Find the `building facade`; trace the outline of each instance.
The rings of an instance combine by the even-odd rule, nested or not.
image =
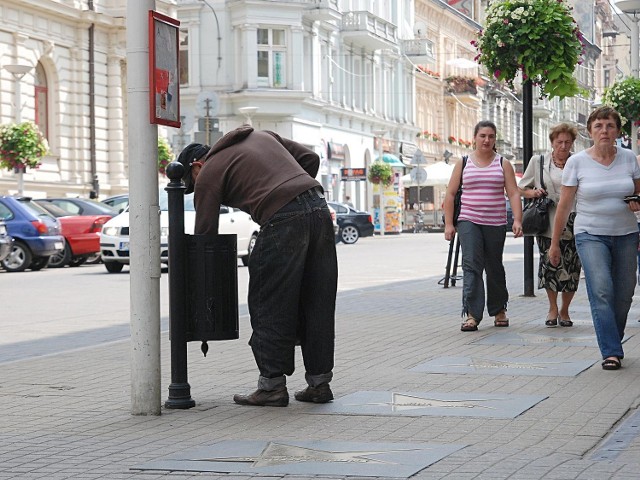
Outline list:
[[[385,197],[404,212],[399,223],[406,225],[413,207],[431,208],[436,220],[443,193],[442,185],[418,190],[406,189],[401,179],[417,167],[410,165],[418,147],[427,165],[456,158],[470,152],[474,124],[481,119],[493,120],[498,127],[498,149],[521,170],[522,166],[522,95],[494,82],[473,59],[476,53],[470,43],[480,30],[488,0],[157,0],[156,9],[180,21],[180,76],[181,128],[159,128],[176,153],[192,141],[213,144],[222,134],[248,121],[260,129],[270,129],[312,147],[321,156],[320,180],[331,200],[343,201],[348,195],[359,209],[376,209],[381,199],[369,183],[352,174],[381,157],[393,165],[397,180]],[[24,192],[34,196],[107,196],[128,190],[128,173],[127,126],[125,0],[0,0],[0,123],[10,123],[19,118],[36,122],[49,140],[50,150],[39,168],[24,174]],[[587,147],[586,117],[604,88],[614,82],[619,67],[611,6],[607,1],[575,2],[575,11],[587,39],[584,62],[575,72],[587,96],[561,100],[534,99],[534,154],[548,150],[548,128],[562,120],[577,124],[581,135],[575,149]],[[15,172],[0,171],[0,194],[17,192]],[[20,79],[10,70],[15,64],[29,69]]]

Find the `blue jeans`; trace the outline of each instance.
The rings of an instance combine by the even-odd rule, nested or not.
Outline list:
[[[260,375],[257,387],[266,390],[273,390],[286,384],[285,375],[291,375],[295,370],[294,360],[296,340],[300,341],[306,373],[305,377],[309,385],[314,386],[331,381],[334,362],[335,323],[335,303],[337,288],[337,262],[332,220],[322,190],[318,187],[304,192],[282,208],[267,222],[263,225],[249,260],[249,283],[248,304],[253,332],[250,343]]]
[[[504,225],[500,226],[479,225],[469,221],[460,221],[457,226],[462,253],[463,287],[462,316],[471,315],[478,323],[482,320],[485,304],[485,292],[483,276],[486,271],[486,305],[489,316],[495,316],[506,308],[508,300],[505,271],[502,261],[506,233]]]
[[[638,233],[619,236],[591,235],[587,233],[579,233],[575,236],[577,249],[585,272],[586,287],[590,305],[592,318],[602,359],[613,356],[623,358],[624,354],[622,344],[627,318],[636,284],[636,258],[638,246]]]

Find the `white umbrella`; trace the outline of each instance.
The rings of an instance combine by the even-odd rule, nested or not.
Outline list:
[[[426,181],[421,181],[419,185],[420,187],[433,186],[443,186],[447,185],[451,176],[454,166],[441,161],[428,165],[425,168],[427,175]],[[406,187],[418,186],[418,183],[412,180],[410,175],[406,175],[402,177],[403,186]]]

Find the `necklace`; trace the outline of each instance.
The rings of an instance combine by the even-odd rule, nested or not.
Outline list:
[[[565,165],[566,161],[566,158],[565,161],[561,163],[556,159],[555,152],[552,152],[552,161],[555,166],[560,169],[563,169]]]

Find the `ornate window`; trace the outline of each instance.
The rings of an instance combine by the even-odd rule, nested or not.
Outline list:
[[[48,87],[46,74],[42,65],[39,62],[35,71],[35,122],[43,136],[49,140],[49,134],[48,127],[49,123],[48,102]]]
[[[189,35],[188,30],[184,29],[180,29],[179,36],[179,73],[180,85],[189,85]]]
[[[258,86],[262,87],[279,88],[284,88],[286,85],[286,50],[285,29],[277,29],[257,28],[257,60]]]

